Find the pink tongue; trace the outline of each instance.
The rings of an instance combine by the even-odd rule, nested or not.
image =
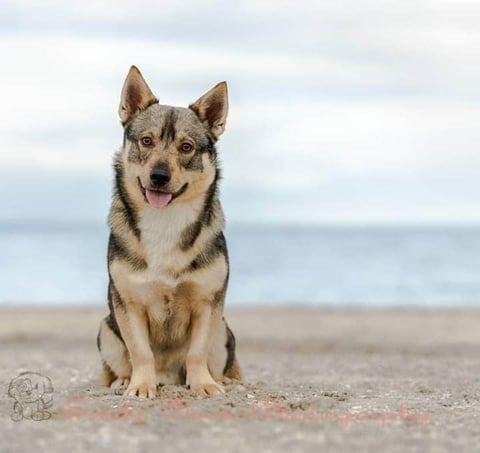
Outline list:
[[[172,197],[172,194],[159,192],[147,189],[146,190],[146,197],[150,205],[151,205],[158,208],[165,207],[170,201]]]

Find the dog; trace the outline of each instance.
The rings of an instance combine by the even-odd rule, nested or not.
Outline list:
[[[223,311],[229,276],[229,265],[226,241],[223,233],[224,219],[218,192],[220,172],[215,145],[225,128],[228,109],[227,82],[219,83],[187,108],[161,105],[137,68],[132,65],[123,86],[119,114],[124,131],[123,145],[114,158],[114,188],[109,218],[110,233],[108,249],[108,304],[110,312],[101,322],[97,342],[102,361],[102,383],[129,396],[155,398],[157,386],[169,384],[186,385],[197,395],[213,395],[225,392],[224,384],[243,378],[235,351],[235,337],[224,319]]]

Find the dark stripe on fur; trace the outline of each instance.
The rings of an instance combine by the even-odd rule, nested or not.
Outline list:
[[[185,228],[182,234],[180,242],[180,248],[183,250],[187,250],[192,247],[200,233],[202,228],[202,224],[200,221],[196,221]]]
[[[218,186],[218,182],[221,177],[219,169],[217,167],[216,171],[215,178],[213,182],[208,189],[204,205],[203,216],[203,224],[207,226],[211,224],[211,223],[216,205],[218,206],[217,192]]]
[[[227,275],[222,286],[222,288],[215,293],[213,299],[213,306],[216,307],[220,305],[224,306],[229,277],[229,271],[227,268]]]
[[[105,318],[105,322],[108,328],[124,343],[124,341],[119,328],[118,324],[114,315],[115,314],[110,314]]]
[[[190,264],[186,269],[187,272],[192,272],[196,270],[201,269],[211,264],[219,255],[223,255],[227,258],[227,251],[225,238],[223,232],[220,232],[209,242],[205,248]]]
[[[120,309],[124,309],[124,303],[114,285],[110,279],[108,287],[108,306],[110,310],[109,315],[105,319],[105,323],[120,340],[124,343],[123,337],[122,337],[118,323],[116,319],[115,314],[114,307],[119,307]]]
[[[227,340],[225,345],[227,352],[227,357],[226,362],[223,373],[226,374],[227,370],[229,370],[232,366],[234,362],[235,358],[236,341],[233,333],[226,322],[225,320],[226,331],[227,335]]]
[[[115,258],[119,258],[129,263],[131,267],[135,270],[143,270],[147,268],[147,264],[145,260],[132,251],[128,250],[128,246],[126,242],[121,238],[111,232],[108,245],[108,257],[110,262]]]
[[[214,180],[209,187],[205,198],[203,208],[197,220],[193,223],[185,228],[181,236],[180,245],[181,250],[187,250],[193,246],[203,227],[211,224],[216,205],[218,205],[217,192],[217,187],[220,177],[220,172],[217,167]]]
[[[215,160],[216,158],[216,150],[214,145],[214,141],[213,137],[209,134],[207,135],[208,143],[208,144],[204,150],[201,151],[204,152],[208,152],[209,155],[212,160]]]
[[[115,193],[119,198],[123,206],[123,214],[126,221],[136,237],[140,240],[140,231],[137,224],[138,219],[128,194],[124,186],[123,173],[123,165],[120,156],[115,160],[114,166],[115,174]]]
[[[98,351],[101,352],[101,340],[100,338],[101,328],[100,328],[97,335],[96,342]],[[103,363],[103,360],[102,361]]]
[[[117,290],[112,280],[110,278],[108,289],[108,299],[109,307],[112,313],[114,313],[114,308],[121,307],[119,308],[124,308],[125,304],[123,300]]]
[[[175,126],[177,119],[177,115],[174,108],[170,108],[166,113],[162,129],[160,132],[160,137],[161,141],[165,143],[165,147],[175,140],[176,131]]]

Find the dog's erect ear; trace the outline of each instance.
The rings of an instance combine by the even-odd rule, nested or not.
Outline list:
[[[215,138],[217,138],[224,132],[228,110],[228,95],[226,82],[220,82],[214,87],[188,107],[195,112],[200,119],[209,129]]]
[[[158,100],[150,89],[137,67],[132,66],[129,71],[123,86],[121,95],[121,99],[119,107],[119,115],[124,126],[134,115],[143,110],[152,104],[158,102]]]

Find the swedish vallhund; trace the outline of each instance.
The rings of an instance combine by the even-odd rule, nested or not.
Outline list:
[[[226,82],[219,83],[187,108],[169,106],[160,104],[136,67],[132,66],[122,89],[119,113],[124,130],[123,146],[114,159],[114,190],[109,217],[110,233],[108,252],[109,287],[108,292],[109,315],[102,321],[97,340],[103,366],[102,382],[115,389],[124,389],[125,396],[155,397],[157,385],[170,384],[186,384],[197,395],[211,395],[225,392],[222,384],[241,378],[241,371],[235,355],[235,339],[223,316],[223,309],[229,274],[227,249],[223,233],[224,219],[218,193],[220,175],[215,144],[225,128],[228,106]]]

